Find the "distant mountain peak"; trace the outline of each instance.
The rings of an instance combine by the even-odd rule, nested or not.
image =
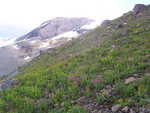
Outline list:
[[[39,26],[23,36],[18,38],[14,40],[9,40],[3,44],[3,41],[0,40],[0,44],[4,47],[2,48],[0,48],[1,53],[3,52],[5,53],[0,56],[1,59],[4,58],[6,53],[7,54],[10,54],[10,50],[11,52],[11,58],[6,57],[6,58],[6,61],[7,61],[7,58],[9,62],[11,65],[11,60],[9,60],[10,59],[15,59],[15,66],[13,65],[12,67],[17,67],[25,63],[30,61],[34,58],[40,55],[42,51],[45,51],[51,48],[54,48],[66,43],[67,42],[85,33],[90,30],[95,28],[96,26],[100,25],[100,23],[95,25],[95,23],[93,26],[94,20],[86,18],[70,18],[60,17],[56,17],[56,18],[46,21]],[[13,69],[8,70],[7,67],[8,62],[7,62],[3,62],[2,66],[3,68],[4,69],[0,69],[0,71],[2,75],[14,71]]]
[[[70,30],[78,29],[83,26],[87,24],[89,24],[94,21],[94,20],[86,18],[70,18],[60,17],[56,17],[56,18],[46,21],[43,23],[38,27],[33,30],[27,34],[19,38],[18,39],[18,40],[29,39],[37,37],[41,37],[39,38],[44,39],[51,38],[64,33],[67,32],[72,31]]]

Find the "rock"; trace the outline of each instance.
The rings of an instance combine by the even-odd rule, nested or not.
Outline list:
[[[19,81],[17,80],[13,80],[12,85],[12,86],[17,85],[19,85]]]
[[[92,84],[96,85],[102,81],[99,79],[94,79],[90,82],[92,82]]]
[[[76,33],[83,34],[85,33],[89,30],[84,29],[80,29],[76,31],[78,32]]]
[[[73,102],[80,103],[84,103],[86,99],[86,98],[87,97],[83,96],[78,99]]]
[[[109,24],[110,22],[110,20],[104,20],[101,24],[101,26],[105,26]]]
[[[44,90],[44,96],[47,98],[49,98],[49,90],[50,89],[46,88]]]
[[[80,76],[76,75],[75,75],[68,76],[68,79],[71,80],[79,80],[80,78]]]
[[[147,8],[149,6],[147,6],[143,4],[136,4],[134,8],[133,9],[133,13],[136,14],[137,14]]]
[[[133,74],[133,76],[139,78],[140,76],[140,74]]]
[[[122,31],[121,35],[125,36],[128,35],[128,31],[129,33],[128,29],[126,29]]]
[[[63,102],[62,101],[61,106],[64,106],[66,104]]]
[[[11,86],[14,85],[18,83],[18,81],[14,80],[7,80],[3,82],[0,87],[1,90],[5,90],[5,89],[13,87]]]
[[[73,84],[79,86],[81,84],[80,77],[81,76],[73,75],[72,76],[68,76],[68,79],[72,81]]]
[[[150,108],[147,108],[146,111],[148,113],[150,113]]]
[[[112,48],[115,48],[117,46],[113,45],[112,44]]]
[[[112,91],[112,89],[104,89],[100,92],[102,92],[102,94],[109,95]]]
[[[126,113],[128,113],[129,109],[129,107],[125,106],[127,107],[125,107],[121,110]]]
[[[131,109],[130,108],[130,112],[128,113],[137,113]]]
[[[103,79],[101,75],[97,75],[96,78],[95,78],[90,82],[95,85],[96,85],[101,82],[103,81]]]
[[[150,73],[146,73],[146,76],[150,77]]]
[[[114,107],[113,105],[111,109],[112,111],[113,112],[117,112],[119,109],[120,111],[121,105],[114,105]]]
[[[117,24],[115,27],[115,29],[118,29],[123,27],[123,25],[121,24]]]
[[[127,25],[127,23],[125,22],[122,24]]]
[[[107,84],[106,89],[112,89],[114,87],[112,85],[108,85]]]
[[[128,84],[136,80],[136,78],[132,77],[130,77],[125,80],[125,84]]]
[[[141,107],[139,108],[140,112],[141,113],[145,113],[146,112],[146,108],[145,107]]]
[[[79,86],[81,85],[81,81],[79,80],[75,80],[74,79],[73,84]]]

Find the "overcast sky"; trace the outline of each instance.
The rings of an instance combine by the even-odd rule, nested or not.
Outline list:
[[[26,32],[34,28],[39,25],[45,21],[55,17],[87,17],[101,21],[105,19],[113,19],[132,9],[135,4],[140,3],[146,4],[150,4],[150,0],[0,0],[0,34],[3,34],[3,31],[12,30],[13,32],[13,26],[16,30],[17,28],[22,32]],[[11,26],[10,28],[8,27],[7,29],[7,26]],[[5,30],[2,29],[5,28]]]

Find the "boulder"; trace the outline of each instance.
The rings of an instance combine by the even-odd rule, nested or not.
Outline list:
[[[117,112],[119,109],[120,111],[121,105],[114,105],[114,107],[113,105],[111,109],[112,111],[113,112]]]
[[[134,77],[130,77],[125,80],[125,84],[128,84],[135,81],[136,80],[138,80]]]

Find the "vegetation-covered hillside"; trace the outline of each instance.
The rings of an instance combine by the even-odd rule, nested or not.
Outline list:
[[[140,113],[138,112],[150,113],[150,20],[149,9],[143,11],[140,15],[135,15],[131,12],[126,14],[119,18],[86,34],[82,37],[74,40],[60,47],[53,50],[50,50],[28,64],[16,78],[17,82],[12,88],[0,92],[0,113],[110,113],[112,112],[121,113],[125,112],[130,113]]]

